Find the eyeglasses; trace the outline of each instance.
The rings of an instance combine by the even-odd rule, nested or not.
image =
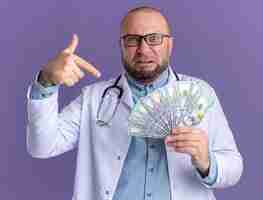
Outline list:
[[[161,45],[164,37],[171,37],[171,36],[167,34],[157,33],[153,33],[149,34],[143,35],[132,34],[128,34],[121,37],[122,40],[123,38],[124,44],[127,47],[136,47],[140,45],[142,41],[142,39],[150,46],[154,46]]]

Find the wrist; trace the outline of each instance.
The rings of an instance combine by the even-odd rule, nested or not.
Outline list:
[[[55,86],[56,84],[53,82],[47,79],[47,78],[44,72],[41,70],[38,76],[37,81],[38,83],[42,85],[42,86],[46,88],[47,87]]]
[[[205,164],[205,166],[197,168],[198,171],[202,178],[204,178],[208,176],[209,174],[210,169],[209,171],[210,167],[210,163],[209,160],[207,164]]]

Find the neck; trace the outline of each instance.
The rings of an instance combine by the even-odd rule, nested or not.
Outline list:
[[[157,74],[159,75],[153,78],[146,79],[140,80],[136,80],[137,82],[144,85],[149,84],[153,82],[159,78],[160,76],[160,74]]]

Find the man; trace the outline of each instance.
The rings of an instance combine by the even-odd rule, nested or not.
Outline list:
[[[128,122],[127,120],[133,106],[139,98],[167,84],[176,81],[176,75],[181,80],[197,79],[184,75],[177,75],[171,69],[169,62],[174,41],[172,36],[170,27],[165,17],[156,9],[148,7],[140,7],[129,11],[122,21],[121,26],[120,45],[124,71],[118,79],[96,83],[84,88],[80,96],[58,113],[58,85],[73,86],[84,77],[84,71],[97,77],[101,76],[97,69],[74,53],[78,44],[78,38],[75,34],[69,46],[60,53],[43,68],[28,93],[28,126],[27,141],[29,153],[34,157],[41,158],[47,158],[58,155],[77,147],[77,166],[73,199],[78,200],[92,199],[97,200],[107,199],[118,200],[147,200],[196,200],[215,199],[212,189],[231,186],[238,182],[243,170],[242,159],[215,93],[214,92],[215,103],[198,127],[186,127],[174,128],[169,136],[165,140],[129,137],[127,133]],[[116,104],[118,109],[107,117],[107,112],[100,114],[99,104],[104,105],[106,103],[113,110]],[[116,98],[105,98],[101,104],[103,92],[115,83],[119,89],[112,89],[111,96]],[[120,104],[117,104],[117,95],[122,92]]]

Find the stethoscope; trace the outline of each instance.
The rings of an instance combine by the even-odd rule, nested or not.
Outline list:
[[[108,86],[103,92],[99,105],[96,116],[96,124],[98,124],[100,126],[105,126],[110,125],[110,123],[115,115],[118,107],[120,103],[120,101],[123,95],[123,88],[119,86],[118,87],[119,79],[120,81],[122,75],[120,74],[115,81],[113,85]],[[102,115],[101,111],[104,101],[105,96],[108,94],[109,94],[110,90],[117,90],[118,92],[117,99],[117,103],[116,101],[115,106],[113,110],[112,115],[106,120],[102,118],[103,113]],[[175,71],[174,74],[176,78],[177,81],[180,81],[178,74]]]

